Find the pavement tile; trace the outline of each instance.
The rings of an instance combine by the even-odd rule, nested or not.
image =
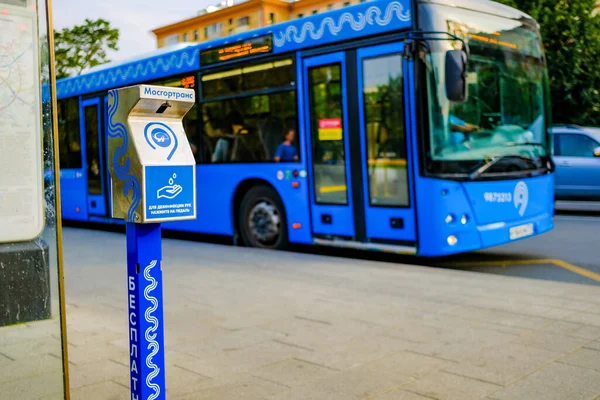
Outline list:
[[[269,341],[238,350],[226,351],[222,351],[212,350],[200,353],[196,353],[193,357],[183,357],[178,361],[171,361],[175,364],[205,376],[213,378],[227,374],[240,372],[251,371],[256,368],[294,357],[302,358],[306,355],[307,351],[273,341]]]
[[[592,349],[600,351],[600,341],[595,341],[587,343],[584,347],[587,348]]]
[[[266,380],[290,387],[298,386],[305,382],[327,377],[335,374],[334,370],[312,363],[299,359],[289,359],[265,366],[252,371],[252,375]]]
[[[181,344],[199,343],[226,335],[230,334],[232,331],[216,325],[216,322],[205,322],[197,321],[194,314],[191,313],[180,320],[169,323],[165,321],[166,332],[165,333],[165,344],[171,346],[177,346]],[[184,327],[184,329],[169,329],[169,327]]]
[[[480,296],[474,296],[476,299],[476,307],[490,309],[499,311],[503,311],[536,317],[540,317],[554,319],[561,319],[575,311],[582,311],[582,309],[569,309],[553,306],[538,298],[534,299],[530,296],[518,294],[511,294],[511,298],[497,298],[491,299],[484,295],[480,299]],[[536,301],[545,304],[535,304]]]
[[[123,336],[113,340],[108,341],[108,344],[121,350],[122,351],[126,352],[129,350],[130,342],[129,344],[129,339],[127,336]],[[170,348],[172,346],[166,346]]]
[[[126,335],[128,325],[127,320],[127,311],[115,308],[96,305],[88,305],[80,307],[77,311],[72,313],[67,321],[67,335],[71,329],[75,329],[80,333],[87,335],[91,335],[100,331],[106,331],[110,332],[114,335]],[[126,297],[123,297],[122,303],[126,304]],[[77,325],[72,325],[74,320],[78,321]]]
[[[81,332],[78,328],[84,321],[79,319],[78,317],[67,314],[70,321],[77,321],[77,324],[69,323],[67,334],[67,339],[70,346],[78,347],[83,346],[100,341],[110,342],[111,341],[125,338],[126,341],[127,337],[127,333],[123,334],[100,328],[91,332]],[[123,324],[127,324],[126,320]]]
[[[64,400],[64,395],[61,391],[61,393],[56,392],[58,393],[48,393],[43,396],[36,399],[37,400]]]
[[[173,350],[166,350],[165,355],[165,362],[168,368],[170,366],[174,366],[196,373],[196,374],[210,378],[210,376],[205,375],[201,374],[206,371],[205,363],[202,360],[187,354],[178,352]]]
[[[333,374],[324,378],[305,383],[304,385],[286,390],[268,397],[271,400],[294,400],[317,399],[368,399],[387,392],[412,381],[412,379],[408,377],[391,370],[378,370],[370,369],[365,366]]]
[[[579,390],[596,395],[597,371],[552,361],[559,357],[581,364],[589,361],[583,352],[571,359],[559,352],[574,351],[583,341],[583,349],[594,349],[600,339],[600,321],[590,300],[599,296],[595,288],[397,264],[256,250],[165,240],[165,323],[167,379],[170,400],[287,399],[318,400],[325,399],[475,399],[493,396],[522,384],[531,399],[547,399],[545,390],[536,396],[535,386],[556,378],[559,372],[548,373],[539,382],[529,381],[552,365],[567,378],[579,370],[579,383],[562,392],[562,399],[576,398]],[[125,260],[124,235],[102,232],[65,229],[65,259],[70,347],[75,357],[85,358],[87,348],[93,361],[71,366],[71,379],[75,391],[107,385],[106,393],[117,389],[106,381],[128,387],[128,366],[113,362],[127,349],[126,285],[122,285]],[[0,343],[7,345],[53,335],[39,335],[23,326],[19,332],[0,333]],[[508,388],[484,382],[483,378],[512,383]],[[113,357],[95,349],[108,346]],[[469,374],[446,372],[462,368]],[[508,356],[497,355],[507,349]]]
[[[42,329],[38,330],[36,324],[22,324],[11,326],[2,327],[0,330],[0,347],[6,347],[20,343],[24,343],[41,340],[51,335],[60,334],[60,325],[51,319],[50,323],[54,324],[54,329],[49,329],[52,331],[48,333],[48,329]]]
[[[248,376],[243,379],[230,381],[223,384],[219,383],[205,389],[199,390],[187,395],[169,397],[175,400],[226,400],[230,399],[241,400],[262,400],[275,393],[280,392],[287,387],[270,382],[257,377]]]
[[[539,332],[530,332],[514,340],[512,343],[527,346],[532,346],[558,352],[566,353],[583,346],[590,341],[585,339],[537,331]]]
[[[426,343],[416,344],[411,345],[408,349],[413,352],[427,355],[446,360],[459,362],[465,360],[478,354],[490,346],[501,346],[515,339],[515,335],[493,331],[472,328],[467,326],[458,326],[448,326],[436,339]]]
[[[123,400],[130,397],[130,390],[126,387],[111,381],[106,381],[78,388],[71,390],[71,400]]]
[[[258,310],[252,310],[248,312],[242,312],[231,315],[214,322],[216,324],[221,328],[228,330],[235,330],[246,329],[259,326],[263,326],[285,318],[286,316],[286,311],[287,307],[280,309],[274,309],[268,306],[265,306]]]
[[[595,370],[600,372],[600,350],[591,349],[587,348],[582,348],[584,349],[579,349],[559,359],[558,362],[564,363],[572,365]]]
[[[417,381],[402,387],[401,389],[439,400],[455,400],[478,399],[489,395],[501,389],[501,386],[496,385],[465,377],[443,372],[432,373]]]
[[[473,320],[477,320],[483,322],[488,322],[493,321],[495,324],[513,327],[518,327],[530,329],[534,329],[543,324],[547,324],[553,320],[545,318],[526,315],[514,312],[510,312],[484,308],[467,306],[467,307],[454,308],[445,312],[445,314]]]
[[[600,396],[600,372],[559,363],[553,363],[548,366],[505,388],[490,396],[494,400],[530,400],[534,399],[553,400],[591,400]]]
[[[167,397],[187,395],[195,391],[203,389],[212,384],[212,380],[209,378],[180,367],[171,365],[167,365],[166,372],[166,379]],[[130,387],[130,376],[119,376],[121,377],[114,378],[113,381],[125,387]]]
[[[231,331],[212,337],[203,339],[197,338],[192,342],[176,345],[177,350],[183,352],[193,355],[200,354],[206,351],[222,351],[226,352],[239,350],[259,344],[271,341],[274,339],[285,339],[286,335],[281,333],[255,327],[244,329],[240,329],[236,331]]]
[[[111,360],[128,365],[129,363],[129,352],[128,347],[124,348],[118,347],[105,342],[100,341],[98,342],[92,342],[85,345],[75,347],[73,346],[70,347],[68,356],[70,362],[76,365],[99,361],[102,360]]]
[[[51,336],[33,339],[23,342],[14,343],[8,346],[0,345],[0,354],[11,359],[16,360],[24,358],[28,358],[34,355],[39,355],[52,354],[61,357],[62,349],[62,345],[61,340]]]
[[[402,390],[394,390],[375,397],[371,400],[430,400],[433,398],[429,397],[421,396],[421,395]]]
[[[305,353],[301,358],[308,361],[334,369],[340,370],[344,370],[356,367],[366,363],[371,362],[406,349],[415,344],[402,339],[384,336],[362,336],[345,342],[333,343],[328,349],[310,352]]]
[[[570,315],[564,318],[566,321],[584,324],[591,325],[596,327],[600,327],[600,314],[591,313],[577,312]]]
[[[454,362],[450,362],[433,357],[425,355],[413,353],[406,351],[402,351],[395,354],[364,364],[364,368],[375,371],[393,371],[399,374],[415,378],[421,377],[427,374],[444,368],[454,364]]]
[[[551,309],[577,311],[592,311],[600,306],[600,304],[591,301],[588,299],[584,300],[574,300],[563,297],[549,296],[538,296],[530,294],[520,293],[516,296],[511,292],[500,293],[500,296],[496,297],[496,299],[503,303],[507,303],[507,299],[515,304],[530,304],[543,306]]]
[[[593,340],[600,338],[600,326],[595,326],[582,324],[573,322],[561,321],[554,321],[537,329],[556,334],[572,336],[580,338]]]
[[[15,381],[28,380],[34,377],[46,374],[50,372],[55,372],[60,379],[62,379],[62,359],[48,355],[32,355],[27,358],[22,358],[15,360],[11,360],[0,356],[0,384],[5,384]]]
[[[129,376],[129,367],[110,360],[101,360],[97,362],[91,362],[74,366],[69,369],[70,381],[71,388],[77,388],[94,384],[120,377]]]
[[[532,331],[528,328],[524,328],[515,326],[509,326],[497,324],[489,321],[483,321],[461,318],[454,316],[435,314],[423,316],[422,320],[424,325],[443,329],[447,329],[448,326],[454,326],[461,327],[465,329],[467,328],[487,330],[504,333],[507,333],[515,335],[520,335]]]
[[[370,325],[361,322],[350,320],[341,320],[332,314],[329,319],[318,319],[324,317],[320,315],[317,317],[302,315],[296,315],[260,327],[284,334],[285,336],[284,340],[302,347],[312,349],[325,349],[340,342],[344,342],[365,334],[369,331]]]
[[[391,325],[379,327],[378,331],[373,330],[382,335],[389,336],[406,340],[416,343],[427,343],[437,341],[447,328],[440,326],[426,326],[422,319],[410,318],[397,321],[397,325]]]
[[[486,349],[476,356],[459,364],[453,365],[447,368],[446,371],[460,375],[477,379],[484,381],[501,385],[506,385],[532,372],[557,358],[562,354],[555,352],[530,346],[526,346],[514,344],[506,345]]]
[[[43,397],[63,400],[63,375],[62,370],[49,371],[45,374],[19,380],[12,381],[0,384],[0,399],[5,400],[22,400],[37,399]]]

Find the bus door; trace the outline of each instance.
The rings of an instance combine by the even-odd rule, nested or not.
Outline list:
[[[105,199],[106,199],[105,203],[107,208],[105,214],[110,217],[112,217],[112,191],[110,175],[108,168],[109,163],[108,158],[109,151],[108,150],[108,131],[109,127],[108,114],[108,96],[104,96],[103,101],[103,127],[104,125],[103,134],[103,141],[104,139],[103,152],[104,150],[103,161],[104,165],[103,172]]]
[[[408,81],[406,74],[407,63],[403,56],[403,43],[376,46],[304,59],[304,75],[307,118],[306,124],[309,140],[309,165],[312,229],[316,240],[348,240],[365,244],[369,247],[403,246],[412,253],[416,246],[416,230],[410,149],[410,135],[411,127],[409,115]]]
[[[304,77],[307,120],[305,124],[309,138],[309,166],[312,228],[313,234],[351,240],[355,238],[354,216],[352,192],[353,188],[350,172],[350,151],[348,139],[348,120],[346,86],[346,69],[344,52],[304,59]]]
[[[106,215],[106,206],[104,184],[105,180],[104,163],[103,155],[104,151],[103,143],[105,142],[102,136],[103,129],[100,98],[85,100],[81,102],[81,117],[82,130],[85,136],[86,143],[85,150],[87,189],[87,207],[89,215],[102,216]]]
[[[396,43],[359,49],[357,53],[358,110],[361,143],[362,186],[363,184],[366,234],[368,241],[395,244],[404,244],[410,247],[416,247],[416,215],[414,207],[415,201],[412,174],[412,144],[411,140],[412,122],[410,108],[411,100],[409,94],[412,87],[407,73],[409,64],[403,56],[404,44]]]

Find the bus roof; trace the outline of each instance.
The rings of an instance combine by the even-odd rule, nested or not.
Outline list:
[[[412,17],[411,0],[376,0],[294,20],[198,44],[184,44],[174,47],[162,48],[150,53],[98,66],[81,75],[57,81],[57,95],[59,99],[121,87],[191,72],[200,68],[200,51],[264,36],[272,36],[271,54],[277,54],[322,45],[406,29],[412,27]]]
[[[481,12],[499,16],[512,19],[519,20],[524,18],[529,19],[533,19],[532,17],[514,8],[489,0],[419,0],[420,3],[424,3],[437,4],[454,7],[467,9]]]
[[[376,0],[277,24],[271,26],[196,44],[186,43],[158,49],[149,53],[134,56],[130,58],[101,65],[93,68],[81,75],[63,79],[57,81],[57,95],[59,99],[103,91],[114,88],[162,79],[167,77],[189,73],[201,69],[200,53],[205,50],[267,36],[272,38],[270,53],[277,54],[395,31],[406,29],[412,27],[412,0]],[[471,9],[516,19],[531,18],[519,11],[487,0],[419,0],[423,3],[440,4]]]

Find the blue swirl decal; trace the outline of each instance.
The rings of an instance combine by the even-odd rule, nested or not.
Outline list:
[[[149,146],[154,150],[159,150],[163,149],[167,152],[166,159],[170,160],[178,147],[178,142],[177,137],[171,128],[165,124],[160,122],[149,122],[144,129],[144,137]]]
[[[143,271],[144,278],[151,283],[144,290],[144,298],[152,304],[152,306],[146,309],[144,315],[145,321],[152,325],[148,326],[145,332],[145,338],[148,343],[148,349],[152,350],[147,356],[145,362],[147,367],[153,370],[146,376],[146,383],[147,387],[152,389],[154,393],[147,397],[148,400],[155,400],[160,394],[160,386],[152,381],[155,377],[159,375],[160,371],[159,367],[153,362],[152,358],[159,352],[160,346],[156,340],[157,334],[156,332],[159,326],[159,322],[156,316],[152,315],[158,308],[158,299],[149,293],[157,288],[158,284],[157,280],[150,275],[151,270],[157,265],[157,260],[153,260]]]
[[[378,25],[384,27],[397,20],[404,22],[408,22],[411,18],[411,14],[410,10],[405,10],[403,5],[399,2],[394,1],[388,4],[382,18],[382,9],[377,5],[370,6],[365,12],[356,14],[356,16],[349,12],[342,13],[337,22],[331,17],[327,17],[322,20],[318,29],[312,21],[308,21],[301,26],[300,30],[294,25],[289,26],[284,30],[279,32],[275,32],[273,41],[276,47],[283,47],[286,43],[290,43],[294,42],[298,44],[302,43],[309,37],[313,40],[320,40],[328,30],[331,35],[337,36],[346,24],[353,30],[357,32],[362,30],[369,26]]]
[[[180,50],[176,52],[164,54],[133,62],[108,68],[102,71],[86,73],[79,76],[64,79],[57,81],[57,98],[63,98],[109,88],[123,86],[171,75],[188,72],[198,68],[199,64],[199,50],[196,46]]]
[[[119,103],[119,96],[117,91],[109,91],[108,95],[109,99],[108,116],[109,125],[108,134],[110,138],[121,138],[122,144],[116,148],[113,158],[114,171],[116,176],[120,181],[124,182],[123,191],[124,196],[128,197],[131,192],[132,200],[128,212],[128,222],[135,222],[135,211],[140,203],[141,199],[141,189],[137,178],[130,173],[131,160],[126,156],[128,145],[128,136],[125,126],[121,123],[115,123],[114,119]],[[124,163],[122,166],[119,160],[124,159]]]

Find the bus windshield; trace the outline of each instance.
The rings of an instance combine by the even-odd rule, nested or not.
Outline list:
[[[462,103],[452,102],[447,99],[444,72],[446,50],[462,48],[462,43],[457,40],[430,42],[429,51],[422,56],[427,72],[429,135],[428,167],[431,172],[441,174],[464,174],[471,176],[483,167],[486,171],[485,175],[519,173],[547,168],[548,149],[546,103],[546,71],[541,42],[537,31],[528,21],[514,20],[457,8],[441,6],[431,6],[435,26],[444,23],[444,29],[467,42],[470,51],[467,80],[467,100]],[[503,160],[493,163],[493,167],[488,169],[491,160]]]

